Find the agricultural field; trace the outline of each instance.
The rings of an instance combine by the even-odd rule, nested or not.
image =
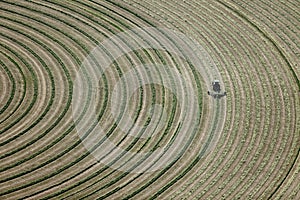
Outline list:
[[[300,2],[296,0],[181,0],[0,0],[0,200],[33,199],[105,199],[113,200],[128,199],[231,199],[300,199]],[[211,84],[215,81],[220,83],[220,91],[215,90]]]

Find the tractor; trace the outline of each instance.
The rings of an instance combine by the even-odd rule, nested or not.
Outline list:
[[[218,80],[214,80],[212,83],[212,87],[213,91],[208,91],[208,95],[209,95],[215,98],[222,98],[220,97],[226,96],[226,92],[223,92],[222,94],[221,90],[220,81]]]

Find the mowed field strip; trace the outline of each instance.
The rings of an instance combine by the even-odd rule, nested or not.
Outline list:
[[[42,1],[36,0],[15,1],[2,0],[0,6],[0,199],[203,199],[300,199],[300,23],[300,5],[298,1],[198,0],[185,1],[173,0],[113,0],[101,1],[68,0],[64,1],[46,0]],[[210,83],[216,79],[221,80],[221,88],[227,95],[220,98],[209,96],[206,91],[212,90]]]

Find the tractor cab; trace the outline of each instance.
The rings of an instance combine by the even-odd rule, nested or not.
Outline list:
[[[220,82],[219,80],[214,80],[212,83],[213,90],[214,92],[218,92],[219,93],[221,91]]]
[[[212,90],[214,91],[209,92],[211,91],[208,91],[208,95],[213,96],[215,98],[220,98],[224,96],[226,96],[226,92],[223,92],[222,94],[221,90],[220,81],[218,80],[214,80],[212,83]]]

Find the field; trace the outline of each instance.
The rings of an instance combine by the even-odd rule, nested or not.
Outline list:
[[[296,199],[300,198],[300,2],[295,0],[215,0],[122,0],[62,0],[2,0],[0,6],[0,199],[113,199]],[[220,80],[222,96],[215,97],[208,95],[214,80]]]

